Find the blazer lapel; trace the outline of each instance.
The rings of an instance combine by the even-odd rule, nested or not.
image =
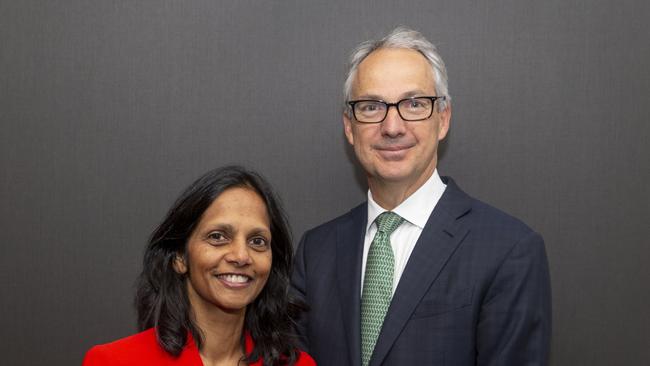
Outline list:
[[[367,204],[365,203],[356,207],[349,213],[349,217],[343,220],[337,231],[336,261],[337,265],[337,278],[341,303],[341,311],[344,325],[348,339],[350,362],[350,366],[360,366],[361,362],[360,317],[361,270],[364,238],[367,218]]]
[[[447,261],[468,232],[466,228],[456,220],[469,211],[471,202],[468,196],[461,191],[450,178],[443,178],[447,184],[446,190],[428,220],[416,244],[398,284],[370,361],[370,365],[380,365],[409,319],[417,305],[436,279]]]

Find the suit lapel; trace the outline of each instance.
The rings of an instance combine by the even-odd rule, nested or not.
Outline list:
[[[458,222],[458,218],[470,210],[470,199],[455,184],[451,179],[446,178],[447,188],[428,220],[411,254],[397,287],[380,333],[370,364],[375,365],[380,365],[411,316],[417,305],[436,279],[446,263],[468,232],[468,229]]]
[[[367,204],[365,203],[352,210],[347,218],[343,220],[337,231],[336,261],[337,265],[337,278],[341,303],[341,311],[350,352],[350,366],[360,366],[361,360],[360,325],[360,288],[363,246],[367,216]]]

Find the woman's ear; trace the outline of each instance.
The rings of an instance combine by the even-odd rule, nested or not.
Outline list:
[[[185,259],[183,255],[179,253],[177,253],[174,259],[173,266],[174,270],[179,274],[185,274],[187,271],[187,266],[185,262]]]

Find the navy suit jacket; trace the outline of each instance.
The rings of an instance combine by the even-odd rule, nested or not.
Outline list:
[[[399,281],[370,361],[370,365],[498,365],[503,366],[546,365],[548,357],[551,325],[550,281],[543,239],[522,222],[465,194],[450,178],[443,177],[447,188],[428,220]],[[347,213],[304,234],[296,254],[292,284],[292,293],[311,307],[298,324],[298,331],[306,348],[320,366],[361,365],[360,316],[361,273],[363,245],[367,218],[367,202]]]

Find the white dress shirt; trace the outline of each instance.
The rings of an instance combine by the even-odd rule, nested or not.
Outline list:
[[[390,239],[395,261],[394,266],[393,294],[419,237],[427,221],[445,190],[446,186],[440,178],[436,169],[428,180],[416,191],[392,211],[406,220],[391,234]],[[361,279],[361,292],[363,292],[363,284],[369,248],[377,230],[377,226],[374,221],[382,213],[387,211],[375,202],[369,189],[368,194],[368,214],[363,253]]]

